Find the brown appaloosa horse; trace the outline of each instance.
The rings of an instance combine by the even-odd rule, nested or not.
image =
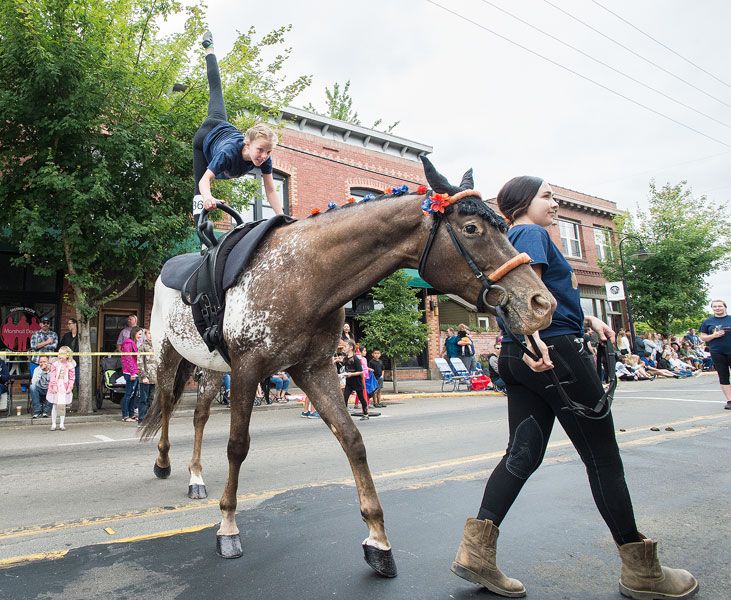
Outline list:
[[[408,193],[404,186],[371,201],[352,204],[276,229],[266,238],[235,285],[227,293],[223,334],[231,359],[231,425],[227,451],[229,464],[228,478],[220,503],[222,521],[217,534],[217,551],[228,559],[243,555],[235,518],[239,472],[250,445],[249,426],[258,381],[277,371],[286,370],[306,394],[344,449],[354,475],[362,517],[370,531],[363,545],[366,560],[377,573],[391,578],[397,573],[384,523],[383,512],[371,475],[362,438],[344,404],[332,359],[344,320],[344,305],[401,267],[419,267],[425,280],[444,293],[454,293],[477,305],[502,304],[511,330],[520,333],[533,332],[549,325],[556,301],[506,238],[506,224],[472,189],[471,169],[458,187],[451,185],[425,160],[427,179],[437,195]],[[159,359],[157,392],[142,435],[149,438],[162,428],[154,470],[161,479],[170,475],[168,427],[170,417],[194,365],[209,370],[194,419],[196,434],[190,471],[192,496],[205,497],[200,458],[202,435],[212,398],[228,366],[216,352],[209,353],[194,324],[191,308],[182,302],[180,292],[166,287],[157,279],[151,325],[153,342]],[[503,286],[489,289],[474,271],[490,273]],[[353,235],[368,223],[369,236]]]

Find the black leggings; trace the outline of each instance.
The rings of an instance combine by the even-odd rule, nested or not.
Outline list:
[[[641,540],[636,527],[630,496],[625,481],[623,467],[615,436],[612,414],[600,420],[591,420],[562,409],[563,405],[548,375],[532,371],[522,360],[519,348],[513,343],[504,343],[499,358],[499,371],[506,384],[508,397],[509,441],[505,455],[492,473],[487,483],[478,518],[491,520],[499,526],[528,478],[538,467],[543,459],[555,419],[559,421],[585,464],[594,500],[618,545]],[[593,359],[580,338],[566,335],[547,338],[546,345],[554,347],[550,352],[558,376],[566,392],[573,400],[593,407],[603,392]]]
[[[711,353],[711,357],[721,385],[729,385],[730,381],[731,355],[716,353]]]
[[[352,387],[349,381],[350,378],[346,378],[346,384],[343,390],[343,394],[346,407],[347,407],[349,398],[354,391],[356,393],[357,397],[360,402],[363,414],[368,414],[368,407],[363,388],[358,388]]]
[[[200,196],[199,183],[207,169],[208,165],[203,152],[203,143],[209,132],[217,125],[228,120],[223,98],[222,87],[218,65],[215,54],[206,54],[207,75],[209,88],[209,101],[207,117],[197,131],[193,139],[194,196]]]

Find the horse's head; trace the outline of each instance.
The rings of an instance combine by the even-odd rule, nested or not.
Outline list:
[[[540,279],[507,239],[507,223],[483,201],[477,192],[473,191],[472,169],[465,173],[459,186],[452,185],[434,167],[428,159],[422,157],[427,181],[435,193],[445,195],[437,198],[435,209],[443,208],[443,212],[433,212],[434,223],[426,251],[422,255],[420,269],[425,279],[438,290],[458,295],[482,309],[494,312],[494,306],[499,305],[503,307],[510,329],[517,333],[528,333],[545,328],[550,324],[556,301]],[[499,283],[487,291],[487,286],[478,276],[481,271],[491,283]],[[470,259],[475,263],[471,267]]]

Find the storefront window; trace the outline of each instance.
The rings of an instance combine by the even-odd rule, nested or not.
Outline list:
[[[267,219],[275,215],[274,210],[268,202],[266,196],[260,172],[258,170],[244,176],[246,177],[258,180],[261,186],[259,196],[246,210],[240,211],[245,222],[249,222],[263,219]],[[274,171],[273,176],[275,188],[279,196],[282,201],[285,214],[290,214],[288,191],[288,182],[286,176]]]

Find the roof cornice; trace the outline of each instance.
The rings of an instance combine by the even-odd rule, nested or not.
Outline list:
[[[418,161],[419,156],[428,154],[433,151],[433,147],[428,145],[380,131],[345,122],[295,107],[285,107],[282,111],[282,122],[285,127],[303,132],[330,138],[335,141],[358,147],[367,148]]]

